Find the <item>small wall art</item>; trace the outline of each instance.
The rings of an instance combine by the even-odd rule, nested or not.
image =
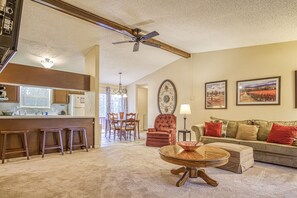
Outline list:
[[[205,109],[227,109],[227,80],[223,80],[221,81],[209,82],[205,83]]]
[[[277,77],[273,77],[256,79],[237,81],[237,92],[236,97],[237,97],[236,101],[236,105],[280,105],[280,91],[281,77],[279,76]]]
[[[176,108],[177,102],[177,92],[174,83],[170,80],[166,79],[168,80],[164,80],[161,84],[158,91],[158,104],[159,112],[162,114],[174,114]]]

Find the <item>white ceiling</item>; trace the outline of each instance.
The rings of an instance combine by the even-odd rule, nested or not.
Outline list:
[[[264,44],[297,40],[297,0],[291,0],[169,0],[83,0],[64,0],[67,2],[101,16],[132,28],[138,27],[146,31],[157,30],[160,34],[156,39],[172,45],[188,52],[193,53]],[[94,44],[100,44],[100,83],[118,84],[118,72],[123,72],[122,81],[125,85],[129,84],[180,58],[180,57],[157,48],[141,45],[139,52],[132,52],[133,44],[112,45],[112,42],[117,41],[130,40],[124,36],[38,4],[29,0],[25,0],[24,5],[18,51],[12,62],[36,66],[40,66],[40,60],[45,57],[51,57],[55,63],[54,69],[59,70],[83,73],[84,55]]]

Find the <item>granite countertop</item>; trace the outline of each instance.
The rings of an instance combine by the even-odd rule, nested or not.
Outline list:
[[[79,116],[63,115],[21,115],[19,116],[0,116],[0,119],[56,119],[54,118],[59,119],[65,119],[65,118],[69,119],[74,118],[83,118],[81,119],[88,118],[96,118],[93,116]]]

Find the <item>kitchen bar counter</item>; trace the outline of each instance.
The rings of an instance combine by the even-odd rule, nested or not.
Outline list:
[[[40,132],[40,128],[50,127],[59,128],[63,128],[63,143],[65,149],[66,147],[66,131],[68,127],[85,127],[87,130],[88,145],[94,147],[94,126],[95,118],[91,116],[80,116],[58,115],[42,115],[38,116],[34,115],[30,116],[26,115],[27,116],[0,116],[0,131],[11,130],[29,130],[28,138],[28,142],[30,155],[35,155],[39,154],[39,147],[40,141],[39,136]],[[9,148],[19,148],[21,145],[21,143],[18,136],[11,135],[8,140],[7,144]],[[53,145],[54,141],[53,137],[49,135],[47,145]],[[3,138],[1,135],[0,140],[0,153],[2,153]],[[11,154],[6,157],[15,157],[22,156],[22,154]],[[75,134],[74,139],[77,143],[79,139],[77,134]],[[53,150],[47,152],[57,152]]]
[[[18,116],[0,116],[0,119],[38,119],[59,118],[59,119],[61,118],[66,119],[64,118],[70,119],[68,118],[72,119],[76,119],[78,118],[83,119],[90,118],[94,119],[94,116],[79,116],[63,115],[22,115]]]

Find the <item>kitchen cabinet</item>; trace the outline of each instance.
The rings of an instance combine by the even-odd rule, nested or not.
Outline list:
[[[44,116],[41,115],[37,116],[0,116],[0,131],[7,130],[23,130],[25,129],[31,131],[27,138],[29,142],[29,151],[30,155],[39,155],[39,147],[38,134],[40,133],[39,129],[46,127],[62,128],[64,129],[62,134],[63,138],[63,145],[67,145],[66,138],[66,128],[71,127],[75,127],[79,126],[85,128],[86,128],[87,134],[88,143],[94,148],[94,121],[95,123],[94,117],[90,116],[68,116],[64,115],[58,116],[50,116],[52,115]],[[7,143],[11,148],[15,148],[19,147],[20,141],[18,136],[13,136],[7,139]],[[20,154],[13,153],[6,156],[10,158],[13,157],[19,157],[24,154]],[[52,145],[56,144],[53,138],[48,138],[48,144]],[[2,148],[3,144],[0,137],[0,153],[2,153]],[[54,149],[47,152],[56,152],[56,150]],[[75,135],[74,138],[78,140],[78,136]],[[2,194],[0,197],[3,197]]]
[[[19,86],[5,85],[3,86],[7,89],[5,89],[7,98],[9,99],[5,101],[1,101],[1,102],[14,103],[18,103],[19,101]]]
[[[68,94],[77,94],[84,95],[84,92],[82,91],[68,91]]]
[[[68,99],[68,91],[66,90],[53,90],[53,103],[56,104],[67,104],[69,102]]]
[[[68,95],[71,94],[83,94],[85,93],[81,91],[77,91],[63,90],[53,90],[53,104],[67,104],[69,103],[69,99]]]

